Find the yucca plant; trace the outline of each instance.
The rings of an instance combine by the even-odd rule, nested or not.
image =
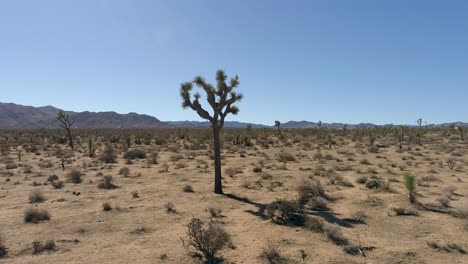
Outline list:
[[[416,176],[411,173],[412,172],[408,172],[404,174],[404,181],[405,187],[408,191],[409,199],[410,204],[414,204],[416,201],[416,199],[414,195],[416,190]]]

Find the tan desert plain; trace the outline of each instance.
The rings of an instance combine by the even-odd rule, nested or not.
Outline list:
[[[283,129],[279,120],[273,128],[223,128],[225,117],[238,111],[234,105],[243,96],[234,92],[238,77],[229,80],[218,71],[216,86],[207,85],[202,77],[181,85],[182,104],[211,122],[212,128],[108,129],[75,129],[72,116],[60,112],[57,129],[0,131],[1,146],[0,167],[0,263],[325,263],[468,263],[468,190],[467,159],[468,144],[463,127],[392,126],[388,127],[331,129],[321,124],[309,129]],[[195,94],[195,88],[204,95]]]

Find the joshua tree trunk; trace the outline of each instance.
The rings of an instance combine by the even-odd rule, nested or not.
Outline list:
[[[72,150],[74,150],[74,146],[73,139],[72,137],[70,128],[65,129],[67,130],[67,132],[69,140],[69,146],[70,146]]]
[[[215,183],[214,192],[217,194],[223,194],[222,184],[221,163],[221,156],[220,135],[220,130],[218,126],[213,124],[214,150],[213,148],[214,152],[215,174]]]

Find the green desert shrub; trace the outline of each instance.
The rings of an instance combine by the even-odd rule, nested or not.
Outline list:
[[[140,149],[133,149],[124,153],[124,158],[127,159],[145,159],[146,157],[146,152]]]
[[[266,209],[266,213],[267,217],[271,219],[274,223],[282,225],[292,225],[299,226],[303,225],[304,221],[304,213],[302,209],[297,201],[277,200],[267,205]]]

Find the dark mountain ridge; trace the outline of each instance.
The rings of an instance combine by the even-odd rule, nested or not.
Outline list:
[[[121,114],[112,111],[102,112],[93,112],[85,111],[81,112],[65,111],[70,114],[72,118],[75,122],[74,127],[79,128],[158,128],[175,127],[198,128],[206,128],[210,126],[209,122],[197,121],[162,121],[153,116],[135,113]],[[41,107],[25,106],[12,103],[0,103],[0,129],[23,129],[46,128],[59,128],[59,123],[56,118],[58,113],[61,109],[48,105]],[[343,129],[345,126],[350,129],[361,128],[370,128],[380,126],[370,123],[351,124],[337,123],[323,123],[322,127],[337,129]],[[317,122],[301,121],[291,121],[280,124],[282,128],[290,129],[297,128],[315,128],[319,127]],[[225,128],[245,128],[248,124],[255,128],[271,128],[275,126],[271,125],[257,124],[234,121],[225,121]],[[468,127],[468,123],[458,122],[439,124],[434,126],[459,126]],[[388,124],[382,126],[398,126],[396,125]]]

